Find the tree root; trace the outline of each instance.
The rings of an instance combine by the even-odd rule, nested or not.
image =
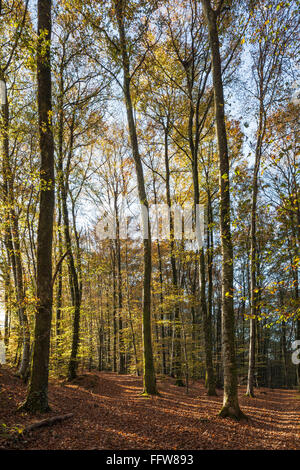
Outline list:
[[[208,388],[206,395],[209,396],[218,396],[218,395],[215,389],[213,390],[209,390]]]
[[[175,382],[175,385],[181,387],[185,387],[185,383],[184,382],[181,378],[177,378]]]
[[[240,409],[235,407],[235,408],[228,406],[223,406],[223,407],[219,413],[219,416],[222,418],[229,418],[234,419],[237,421],[248,421],[249,419]]]

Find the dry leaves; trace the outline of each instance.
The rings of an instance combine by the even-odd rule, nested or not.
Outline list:
[[[42,428],[15,442],[6,438],[11,430],[23,427],[46,416],[32,416],[16,411],[18,404],[25,398],[26,388],[12,373],[6,366],[0,369],[0,448],[41,449],[112,449],[116,450],[133,449],[169,449],[185,450],[208,449],[300,449],[300,394],[295,391],[285,390],[257,389],[255,399],[244,398],[245,389],[240,387],[240,400],[243,411],[252,419],[247,423],[239,423],[217,417],[222,401],[222,390],[217,397],[207,397],[202,383],[197,382],[192,385],[188,396],[184,388],[176,387],[172,379],[166,378],[157,380],[161,396],[148,399],[139,396],[142,384],[141,379],[133,376],[94,372],[84,374],[70,384],[61,382],[50,383],[49,397],[52,410],[49,416],[60,414],[73,413],[73,417],[67,421],[56,424],[49,428]]]

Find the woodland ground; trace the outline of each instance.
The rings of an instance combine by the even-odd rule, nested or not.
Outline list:
[[[49,388],[49,399],[52,410],[46,415],[35,416],[18,412],[17,408],[26,395],[26,388],[7,366],[0,366],[0,449],[72,449],[76,450],[101,449],[123,450],[128,449],[163,449],[172,450],[221,449],[300,449],[300,395],[296,390],[256,389],[256,398],[251,399],[244,397],[245,387],[240,387],[239,391],[242,410],[249,416],[250,421],[239,423],[217,417],[222,401],[222,391],[218,391],[218,397],[207,397],[202,383],[192,382],[188,396],[185,389],[175,386],[173,380],[169,378],[158,379],[158,384],[161,396],[150,398],[140,397],[142,380],[134,376],[99,372],[85,373],[71,383],[51,381]],[[12,431],[44,418],[73,412],[73,417],[67,420],[48,427],[40,428],[16,438],[11,437]]]

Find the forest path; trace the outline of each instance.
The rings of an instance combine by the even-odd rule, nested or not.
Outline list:
[[[238,423],[230,420],[224,420],[216,416],[222,404],[222,392],[218,391],[218,397],[207,397],[202,383],[196,382],[192,384],[188,396],[185,389],[174,385],[174,381],[169,378],[158,379],[158,385],[161,395],[157,397],[147,398],[140,397],[142,379],[134,376],[100,372],[86,372],[71,383],[52,381],[49,388],[49,397],[52,410],[48,416],[73,413],[73,417],[61,423],[35,431],[15,443],[7,440],[0,433],[0,448],[41,449],[175,449],[179,450],[202,449],[300,449],[300,394],[292,390],[256,389],[256,398],[250,399],[244,396],[245,388],[240,386],[240,400],[243,411],[251,418],[249,422]],[[26,389],[19,379],[13,376],[7,366],[0,367],[0,384],[2,388],[0,395],[0,424],[5,423],[8,429],[17,425],[23,426],[39,419],[43,419],[45,415],[35,417],[16,412],[17,405],[25,398]]]

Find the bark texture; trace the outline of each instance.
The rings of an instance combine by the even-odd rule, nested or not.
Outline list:
[[[157,394],[152,345],[151,320],[151,273],[152,269],[151,250],[151,242],[150,227],[148,209],[148,202],[145,187],[143,169],[139,150],[136,127],[133,111],[130,86],[130,64],[124,24],[126,2],[123,0],[115,0],[115,6],[120,44],[122,69],[123,69],[123,90],[126,107],[129,132],[137,179],[139,199],[140,204],[146,208],[148,223],[147,232],[143,241],[143,260],[144,264],[143,277],[143,322],[142,320],[143,329],[142,333],[143,339],[144,389],[144,394]]]
[[[45,412],[49,410],[48,397],[49,354],[52,311],[52,250],[54,207],[55,198],[54,191],[54,148],[52,128],[52,103],[51,80],[50,50],[51,34],[51,0],[38,0],[38,34],[37,59],[38,102],[39,124],[39,137],[41,161],[40,168],[40,202],[37,241],[37,277],[36,281],[38,302],[36,312],[34,339],[33,361],[28,394],[22,408],[31,412]]]
[[[201,0],[204,10],[208,28],[212,62],[212,73],[214,92],[214,102],[218,148],[219,162],[220,209],[220,221],[222,264],[222,348],[224,368],[224,387],[223,406],[220,412],[220,417],[232,417],[238,420],[245,417],[240,409],[238,399],[237,366],[236,367],[235,344],[234,307],[233,302],[233,252],[231,236],[230,219],[230,199],[229,176],[229,164],[227,138],[224,109],[224,100],[220,51],[217,23],[218,16],[220,12],[220,6],[215,10],[212,8],[210,0]]]

